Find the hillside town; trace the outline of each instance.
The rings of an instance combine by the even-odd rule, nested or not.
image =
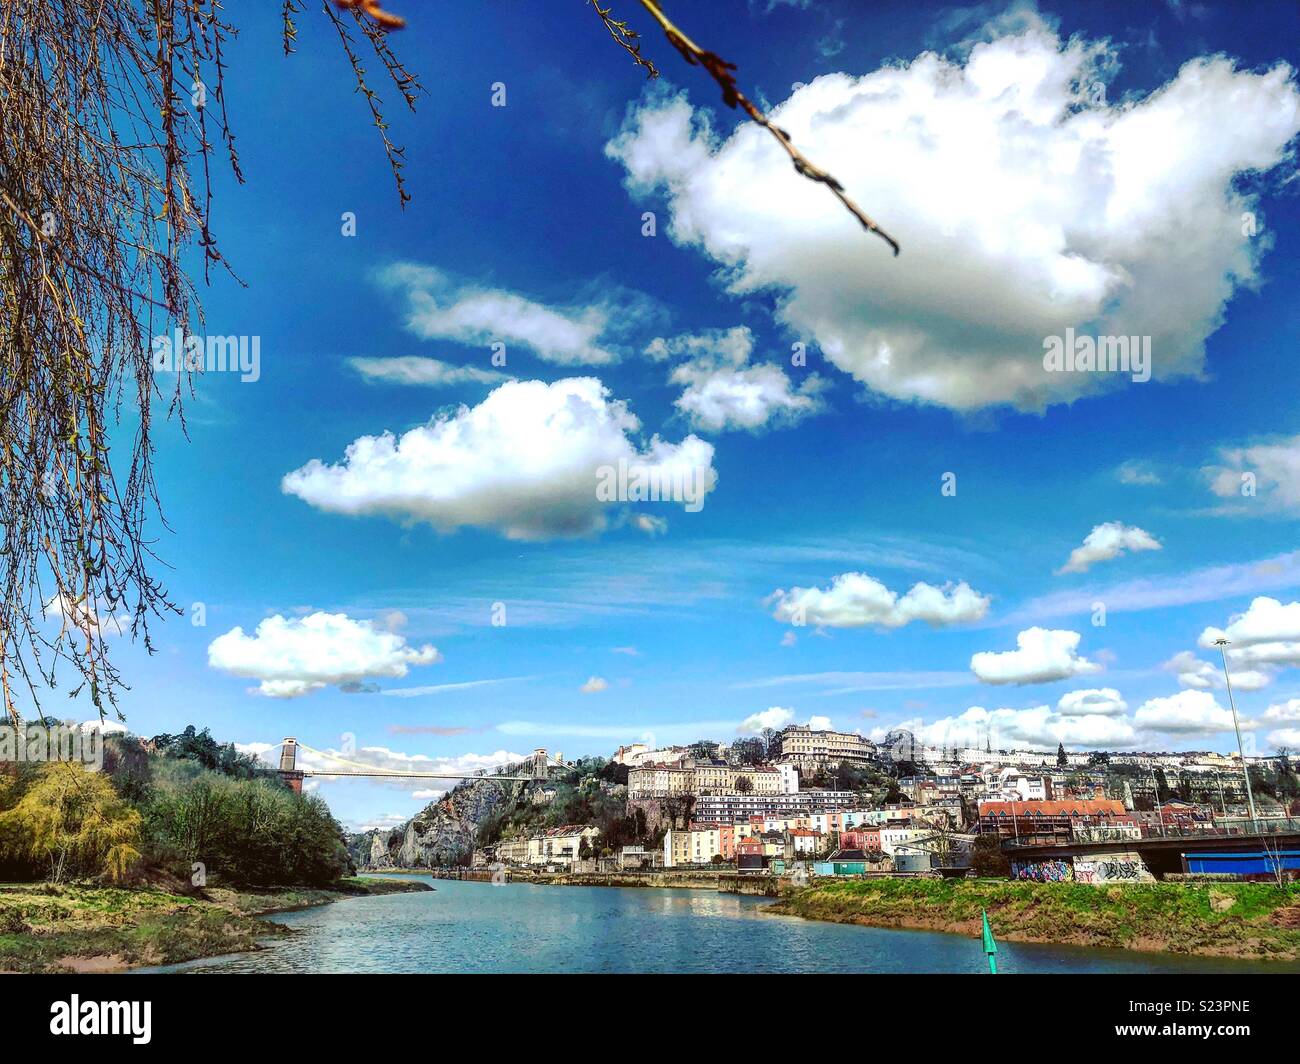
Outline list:
[[[1144,840],[1210,839],[1270,831],[1293,834],[1300,812],[1300,783],[1288,754],[1247,759],[1210,752],[1090,752],[925,748],[904,731],[877,745],[859,734],[791,726],[762,738],[656,749],[637,743],[618,748],[593,776],[589,765],[577,767],[568,783],[600,795],[602,809],[621,805],[622,817],[606,830],[593,821],[510,828],[482,831],[469,863],[479,869],[582,873],[719,871],[746,875],[829,876],[998,874],[1029,880],[1149,880],[1170,871],[1251,875],[1300,869],[1300,854],[1281,852],[1275,860],[1170,851],[1172,864],[1141,855]],[[556,788],[542,786],[527,801],[534,812],[558,800]]]

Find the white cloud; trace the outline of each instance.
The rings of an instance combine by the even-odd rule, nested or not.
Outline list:
[[[1134,460],[1130,460],[1121,464],[1115,471],[1116,479],[1123,484],[1135,486],[1154,486],[1163,483],[1161,476],[1147,463]]]
[[[608,683],[604,678],[597,676],[591,676],[580,688],[581,692],[587,694],[597,693],[605,691],[608,687]]]
[[[1199,646],[1209,648],[1215,646],[1216,640],[1226,638],[1230,644],[1226,652],[1230,663],[1235,666],[1300,666],[1300,600],[1284,604],[1273,598],[1261,596],[1254,599],[1245,613],[1232,615],[1226,628],[1207,627],[1198,639]],[[1233,683],[1239,682],[1234,668]]]
[[[691,434],[675,445],[654,436],[643,449],[631,437],[640,431],[640,421],[594,377],[554,381],[510,381],[499,386],[475,407],[461,406],[401,435],[363,436],[349,445],[341,464],[327,465],[316,458],[283,478],[282,489],[325,511],[354,515],[384,515],[406,522],[427,522],[445,533],[464,527],[491,528],[512,539],[530,540],[591,534],[607,527],[606,504],[598,498],[599,469],[624,463],[648,476],[690,486],[702,497],[716,485],[712,445]]]
[[[798,176],[766,130],[744,122],[724,141],[683,97],[655,96],[632,112],[605,152],[625,166],[628,187],[637,195],[663,192],[671,210],[670,236],[714,259],[731,294],[775,296],[779,320],[820,347],[825,357],[878,393],[965,410],[1004,403],[1032,411],[1118,386],[1129,374],[1045,371],[1044,340],[1074,326],[1093,335],[1150,337],[1155,378],[1200,377],[1206,338],[1216,330],[1237,287],[1259,281],[1259,259],[1269,242],[1243,235],[1241,217],[1258,199],[1235,183],[1239,174],[1269,171],[1289,161],[1288,143],[1300,129],[1300,92],[1283,62],[1262,73],[1240,71],[1223,55],[1191,60],[1165,86],[1145,97],[1106,102],[1095,91],[1118,65],[1118,46],[1074,37],[1064,43],[1037,18],[1017,33],[974,45],[963,63],[929,52],[858,77],[836,72],[799,86],[770,116],[808,156],[843,182],[849,195],[904,244],[899,258],[862,231],[826,191]]]
[[[749,364],[754,342],[749,329],[743,326],[699,335],[655,339],[645,350],[655,360],[686,355],[687,360],[670,371],[669,382],[684,388],[674,405],[686,415],[692,426],[703,431],[718,432],[733,429],[756,431],[774,425],[790,425],[822,409],[818,395],[825,383],[815,374],[808,374],[796,388],[779,364]]]
[[[795,716],[791,709],[779,707],[771,707],[766,710],[751,715],[745,719],[737,729],[737,733],[759,733],[765,729],[770,728],[779,730],[792,722]]]
[[[405,676],[410,666],[430,665],[442,659],[434,646],[411,647],[403,636],[378,628],[370,621],[350,619],[347,615],[316,612],[304,617],[287,619],[279,614],[262,620],[251,637],[239,626],[213,640],[208,649],[208,665],[233,675],[260,680],[259,692],[267,697],[293,698],[330,686],[354,683],[368,678]]]
[[[528,349],[545,361],[564,365],[612,363],[621,356],[620,340],[653,320],[656,314],[646,297],[631,292],[606,293],[590,302],[554,307],[504,289],[457,283],[441,270],[412,263],[398,263],[379,272],[380,283],[403,292],[408,304],[407,328],[421,338],[450,340],[469,345],[484,346],[497,342]]]
[[[1300,728],[1290,728],[1270,732],[1267,737],[1270,744],[1276,749],[1286,746],[1294,751],[1300,744]]]
[[[118,734],[126,734],[128,730],[127,726],[121,722],[106,718],[102,720],[95,719],[81,723],[79,729],[83,732],[98,732],[103,735]]]
[[[356,357],[347,359],[348,365],[368,381],[411,386],[442,387],[470,383],[486,384],[502,382],[507,376],[498,371],[450,363],[435,358],[415,356],[398,357],[370,358]]]
[[[1095,526],[1085,538],[1083,544],[1072,551],[1065,565],[1058,570],[1058,574],[1086,572],[1091,565],[1116,558],[1128,551],[1149,551],[1162,549],[1162,545],[1152,536],[1140,528],[1125,525],[1120,522],[1108,522]]]
[[[1029,684],[1050,682],[1088,673],[1101,671],[1102,666],[1080,656],[1077,651],[1081,637],[1079,633],[1066,630],[1052,630],[1035,627],[1020,632],[1017,636],[1017,650],[1004,652],[978,652],[971,657],[970,668],[980,681],[989,684]]]
[[[1128,705],[1117,690],[1112,688],[1076,690],[1063,695],[1058,701],[1057,710],[1062,717],[1073,717],[1094,715],[1107,716],[1123,716],[1127,711]]]
[[[977,592],[964,582],[938,587],[919,581],[902,597],[871,576],[857,571],[836,575],[828,589],[794,587],[789,590],[777,589],[766,601],[775,605],[773,617],[781,622],[836,628],[849,628],[875,625],[886,628],[898,628],[914,621],[923,621],[935,627],[977,621],[986,615],[990,598]]]
[[[1300,434],[1293,437],[1246,447],[1220,449],[1221,465],[1205,467],[1204,473],[1209,477],[1211,491],[1218,497],[1240,501],[1231,511],[1246,512],[1256,506],[1292,513],[1300,513]],[[1243,475],[1249,474],[1253,495],[1243,495]]]
[[[1062,743],[1071,748],[1113,749],[1131,743],[1137,736],[1128,720],[1099,713],[1072,715],[1053,712],[1049,706],[1042,705],[1026,709],[1001,708],[990,711],[982,707],[971,707],[959,715],[928,723],[916,721],[903,725],[925,746],[941,748],[964,747],[984,748],[987,743],[996,748],[1029,747],[1048,750]]]
[[[1283,605],[1278,599],[1261,596],[1254,599],[1245,613],[1232,615],[1225,630],[1207,626],[1199,640],[1200,646],[1211,647],[1219,637],[1228,639],[1236,647],[1300,640],[1300,600]]]
[[[1292,698],[1285,702],[1270,705],[1260,718],[1261,722],[1269,724],[1278,723],[1295,723],[1300,724],[1300,698]]]
[[[1218,704],[1214,696],[1208,692],[1197,690],[1183,690],[1174,695],[1149,699],[1137,709],[1134,719],[1137,726],[1153,731],[1176,734],[1213,734],[1233,730],[1233,723],[1230,711]],[[1242,721],[1243,728],[1250,727],[1249,722]]]
[[[808,727],[815,731],[829,731],[832,727],[832,723],[830,718],[826,716],[811,716],[807,722]]]
[[[1215,687],[1218,681],[1217,671],[1213,665],[1198,658],[1190,651],[1181,651],[1163,664],[1162,668],[1176,673],[1179,684],[1184,687],[1202,690],[1209,690]]]
[[[1162,668],[1176,673],[1181,686],[1201,690],[1223,688],[1223,673],[1219,666],[1198,658],[1193,652],[1183,650],[1164,663]],[[1259,690],[1269,685],[1274,679],[1272,672],[1260,669],[1234,669],[1231,678],[1234,688],[1245,691]]]

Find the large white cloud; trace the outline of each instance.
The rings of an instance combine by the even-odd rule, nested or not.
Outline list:
[[[924,746],[940,748],[967,747],[984,748],[987,744],[996,749],[1023,747],[1053,748],[1062,743],[1072,748],[1112,749],[1132,743],[1137,735],[1127,719],[1101,714],[1070,715],[1052,712],[1050,707],[1043,705],[1026,709],[999,708],[991,711],[981,707],[971,707],[959,715],[928,723],[917,721],[905,725]]]
[[[1300,600],[1285,604],[1274,598],[1262,596],[1254,598],[1246,612],[1231,616],[1227,628],[1207,627],[1198,639],[1199,646],[1213,648],[1218,639],[1227,639],[1230,644],[1226,652],[1231,664],[1242,666],[1300,666]],[[1234,671],[1233,680],[1238,682]]]
[[[301,618],[269,617],[260,622],[252,636],[238,626],[213,640],[208,649],[208,665],[237,676],[260,680],[259,693],[269,697],[289,698],[304,695],[331,685],[355,684],[367,679],[405,676],[411,666],[429,665],[440,660],[440,654],[434,646],[411,647],[402,635],[377,627],[371,621],[353,619],[344,614],[317,612]]]
[[[1101,670],[1102,666],[1079,655],[1077,651],[1081,638],[1079,633],[1066,630],[1054,630],[1032,627],[1017,634],[1017,650],[1002,652],[977,652],[971,657],[970,668],[980,681],[989,684],[1029,684],[1050,682]]]
[[[1220,449],[1221,464],[1206,467],[1204,471],[1209,478],[1211,490],[1221,498],[1237,500],[1239,504],[1230,508],[1236,512],[1249,512],[1254,506],[1300,514],[1300,434],[1294,437],[1242,447],[1229,447]],[[1250,489],[1251,495],[1242,494],[1245,487]]]
[[[586,377],[555,381],[509,381],[496,388],[476,407],[461,406],[401,435],[362,436],[348,446],[343,462],[329,466],[316,458],[283,478],[282,489],[325,511],[354,515],[383,515],[407,522],[426,522],[445,532],[467,527],[495,529],[513,540],[586,535],[607,528],[610,500],[597,496],[603,470],[617,472],[621,462],[631,473],[654,479],[666,489],[681,488],[673,500],[690,509],[716,485],[712,445],[691,434],[676,445],[654,436],[642,449],[632,438],[641,425],[623,401],[613,399],[598,379]]]
[[[836,575],[828,589],[795,587],[788,590],[778,589],[766,600],[774,606],[773,616],[779,621],[820,627],[849,628],[874,625],[886,628],[898,628],[914,621],[923,621],[937,627],[980,620],[986,615],[990,600],[964,582],[938,587],[919,581],[902,597],[871,576],[858,571]]]
[[[826,192],[799,176],[767,131],[744,122],[724,141],[683,97],[654,97],[635,109],[605,152],[623,165],[633,194],[666,194],[673,240],[700,248],[717,263],[730,293],[776,295],[779,318],[801,337],[815,341],[830,361],[881,394],[964,409],[1004,403],[1031,410],[1117,386],[1128,374],[1045,371],[1044,341],[1072,327],[1085,334],[1150,337],[1154,377],[1201,376],[1206,338],[1218,327],[1237,286],[1256,283],[1266,239],[1244,233],[1242,214],[1257,209],[1256,198],[1237,176],[1269,171],[1288,161],[1287,143],[1300,131],[1300,94],[1286,63],[1263,72],[1240,71],[1223,55],[1190,60],[1167,85],[1144,97],[1108,103],[1099,88],[1118,64],[1118,49],[1106,42],[1062,41],[1039,20],[1031,18],[1022,32],[975,45],[962,63],[929,52],[859,77],[834,72],[797,87],[770,115],[808,156],[842,181],[849,195],[903,243],[901,257],[864,233]]]
[[[414,263],[397,263],[379,272],[379,282],[404,294],[407,304],[406,328],[422,338],[450,340],[469,345],[484,346],[498,342],[506,345],[507,358],[513,345],[528,350],[545,361],[565,365],[609,363],[618,359],[623,351],[619,342],[658,317],[654,307],[644,296],[629,292],[607,292],[594,300],[554,307],[509,290],[458,282],[439,269]]]
[[[1212,693],[1198,690],[1184,690],[1170,696],[1152,698],[1143,703],[1135,713],[1134,720],[1139,727],[1152,731],[1174,734],[1214,734],[1233,730],[1233,720],[1229,710],[1219,705]],[[1243,729],[1252,726],[1246,721],[1241,721]]]
[[[750,364],[754,341],[749,329],[744,326],[697,335],[655,339],[645,353],[656,359],[685,355],[687,359],[671,371],[668,381],[684,389],[674,405],[686,415],[693,427],[710,432],[738,429],[754,431],[773,425],[791,425],[822,408],[818,395],[825,383],[815,374],[809,374],[796,386],[780,366],[772,363]]]
[[[1081,546],[1074,549],[1059,573],[1085,573],[1091,565],[1116,558],[1127,552],[1159,550],[1163,547],[1155,538],[1141,528],[1125,525],[1121,522],[1108,522],[1095,526],[1085,538]]]
[[[1057,711],[1061,716],[1072,717],[1095,715],[1106,716],[1123,716],[1127,711],[1128,705],[1117,690],[1113,688],[1075,690],[1064,695],[1058,700]]]

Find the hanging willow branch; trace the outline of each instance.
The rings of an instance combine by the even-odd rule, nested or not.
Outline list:
[[[702,66],[721,88],[724,103],[731,108],[739,107],[756,123],[769,131],[788,153],[797,172],[808,179],[825,185],[868,232],[876,234],[889,244],[895,256],[899,254],[900,247],[897,241],[879,226],[848,197],[841,183],[832,175],[813,164],[794,146],[788,133],[771,122],[768,117],[739,90],[733,72],[737,67],[697,45],[669,20],[655,0],[640,0],[643,6],[659,23],[669,41],[689,64]]]
[[[85,691],[101,717],[115,707],[124,682],[109,653],[112,640],[129,632],[150,649],[148,618],[177,610],[157,576],[153,544],[163,524],[153,474],[155,403],[161,400],[179,413],[189,374],[155,377],[150,339],[178,329],[201,332],[203,320],[190,265],[197,250],[205,269],[229,269],[212,231],[211,165],[216,154],[243,180],[226,111],[224,47],[235,34],[218,0],[1,0],[0,5],[0,696],[5,714],[14,722],[40,708],[40,694],[55,687],[57,665],[69,663],[79,678],[70,694]],[[349,14],[410,106],[419,87],[388,50],[379,14],[369,10]],[[382,134],[385,127],[339,16],[325,0]],[[285,51],[293,47],[301,0],[282,0]],[[383,138],[402,195],[399,152]],[[124,404],[129,414],[125,437],[118,423]],[[110,434],[120,437],[110,459]]]

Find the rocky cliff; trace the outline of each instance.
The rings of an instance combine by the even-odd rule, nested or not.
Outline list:
[[[479,824],[505,804],[514,802],[528,785],[523,783],[504,783],[485,780],[472,780],[458,786],[414,816],[410,821],[395,829],[377,829],[348,837],[348,849],[359,870],[391,868],[411,868],[455,865],[467,860],[473,848]]]

